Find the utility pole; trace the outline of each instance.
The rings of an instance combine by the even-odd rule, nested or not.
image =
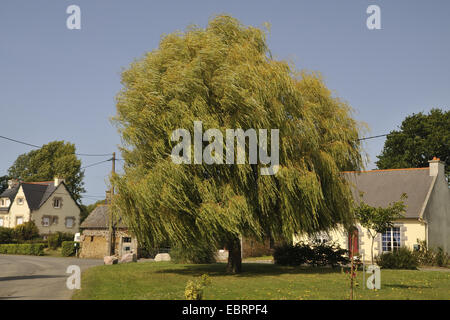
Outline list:
[[[108,206],[109,218],[109,226],[108,247],[108,255],[114,255],[115,248],[113,220],[113,215],[111,206],[111,202],[114,195],[114,187],[112,183],[111,182],[111,187]],[[116,154],[114,151],[111,159],[112,163],[112,167],[111,176],[113,176],[115,172],[115,168]]]

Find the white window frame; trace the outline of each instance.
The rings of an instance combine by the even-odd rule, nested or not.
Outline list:
[[[20,225],[24,223],[24,220],[23,216],[16,216],[16,226]],[[19,223],[19,220],[21,220],[21,223]]]
[[[0,217],[0,227],[4,227],[4,218],[2,217]]]
[[[390,228],[385,232],[381,234],[381,246],[382,252],[392,252],[395,250],[399,250],[397,249],[401,247],[401,231],[400,226],[395,226],[391,228]]]
[[[56,198],[54,199],[53,200],[53,208],[57,209],[61,208],[61,200],[60,198]]]
[[[65,227],[68,228],[73,228],[75,223],[75,219],[71,217],[67,217],[65,220]],[[72,222],[70,226],[68,224],[69,219]]]
[[[50,217],[43,217],[42,219],[42,223],[44,227],[46,227],[50,226]],[[47,220],[47,224],[46,222]]]

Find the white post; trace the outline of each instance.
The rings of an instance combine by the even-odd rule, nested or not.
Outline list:
[[[365,284],[365,266],[364,257],[364,253],[362,253],[363,270],[363,284]],[[365,285],[363,285],[363,289],[365,289]]]

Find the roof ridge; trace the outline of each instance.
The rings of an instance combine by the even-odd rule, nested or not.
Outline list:
[[[366,173],[375,172],[390,171],[413,170],[425,170],[430,168],[428,167],[424,167],[420,168],[407,168],[389,169],[378,169],[362,171],[342,171],[342,173]]]

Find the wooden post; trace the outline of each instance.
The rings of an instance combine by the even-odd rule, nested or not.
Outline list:
[[[114,193],[114,187],[112,183],[109,198],[109,200],[107,199],[108,204],[109,208],[109,222],[108,249],[108,255],[114,255],[115,251],[114,237],[113,216],[111,207],[111,203]],[[114,151],[111,159],[112,163],[112,167],[111,176],[115,173],[115,165],[116,155]]]

